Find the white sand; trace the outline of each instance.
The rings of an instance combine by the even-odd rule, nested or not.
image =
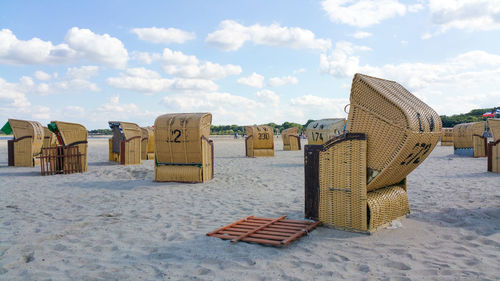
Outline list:
[[[339,279],[438,280],[500,279],[500,174],[486,173],[486,160],[452,156],[452,148],[438,146],[426,161],[407,178],[411,215],[401,221],[402,227],[381,230],[372,235],[357,234],[320,227],[284,249],[245,243],[234,244],[212,237],[206,237],[205,233],[250,215],[269,217],[287,215],[292,219],[303,218],[304,198],[303,151],[284,152],[281,141],[276,142],[276,156],[272,158],[245,158],[243,141],[229,138],[215,138],[215,179],[205,184],[154,183],[153,161],[144,161],[142,165],[122,166],[108,162],[108,143],[106,139],[91,139],[89,143],[89,173],[40,177],[40,168],[21,168],[7,167],[7,146],[5,140],[0,140],[0,280],[131,280],[335,280]]]

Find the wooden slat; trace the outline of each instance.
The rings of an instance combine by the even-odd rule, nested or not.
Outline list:
[[[318,226],[321,222],[314,222],[291,220],[285,220],[286,216],[274,219],[263,218],[250,216],[248,217],[226,226],[206,234],[210,236],[216,237],[234,242],[242,241],[278,246],[284,246],[306,234]]]

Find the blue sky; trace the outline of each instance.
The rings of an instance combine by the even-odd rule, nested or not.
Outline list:
[[[304,123],[309,119],[345,117],[343,110],[348,101],[353,74],[358,72],[397,81],[431,106],[440,114],[464,113],[474,108],[499,106],[500,97],[500,0],[447,0],[403,1],[394,0],[256,1],[22,1],[0,1],[0,119],[14,118],[40,121],[43,125],[54,119],[81,123],[89,129],[106,128],[108,120],[121,120],[151,126],[158,115],[175,112],[212,112],[214,124],[254,124],[290,121]]]

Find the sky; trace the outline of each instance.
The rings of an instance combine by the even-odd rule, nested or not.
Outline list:
[[[314,1],[309,0],[129,1],[116,0],[74,1],[8,1],[0,0],[0,123],[9,118],[35,120],[45,125],[52,120],[75,122],[92,129],[107,128],[107,122],[113,120],[134,122],[142,126],[153,125],[157,116],[168,113],[212,112],[214,125],[230,124],[247,125],[289,121],[303,124],[310,119],[347,117],[344,108],[349,102],[350,87],[355,73],[361,73],[398,82],[442,115],[464,113],[476,108],[500,106],[500,0],[336,0]]]

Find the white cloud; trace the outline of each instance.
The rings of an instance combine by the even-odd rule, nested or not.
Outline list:
[[[93,33],[90,29],[80,29],[77,27],[73,27],[66,34],[65,40],[70,47],[78,52],[80,56],[82,56],[86,59],[94,62],[98,62],[118,68],[124,68],[128,60],[128,53],[123,44],[120,40],[107,34],[101,35]]]
[[[170,92],[177,92],[182,91],[186,92],[193,91],[215,91],[219,88],[213,81],[204,79],[194,79],[172,78],[174,79],[163,78],[156,72],[142,68],[135,68],[129,69],[124,73],[121,73],[119,77],[111,77],[106,80],[107,84],[116,88],[125,89],[147,93]]]
[[[224,65],[213,63],[208,61],[202,62],[195,56],[191,55],[187,55],[179,51],[175,51],[165,48],[162,54],[156,53],[151,54],[145,53],[135,53],[133,56],[144,63],[150,64],[154,61],[158,61],[160,62],[165,73],[173,76],[185,78],[202,79],[215,80],[224,78],[228,76],[241,74],[242,70],[240,66],[230,64]]]
[[[265,90],[258,91],[256,94],[256,96],[264,102],[264,103],[274,105],[272,106],[276,106],[279,104],[280,100],[279,96],[274,92],[270,90],[264,89]]]
[[[281,47],[288,47],[296,49],[315,49],[324,50],[332,46],[330,40],[316,38],[314,33],[309,30],[296,27],[283,27],[278,24],[273,24],[268,26],[264,26],[257,24],[250,26],[244,26],[235,21],[229,20],[224,20],[219,24],[219,29],[207,35],[206,40],[208,44],[226,51],[234,51],[242,47],[246,41],[251,41],[257,45],[263,45]]]
[[[37,80],[43,81],[47,81],[51,79],[52,77],[51,75],[45,72],[41,71],[36,71],[34,75]]]
[[[432,23],[438,26],[438,30],[436,34],[444,32],[454,28],[468,31],[485,30],[493,30],[500,29],[500,4],[498,0],[429,0],[429,7]]]
[[[378,24],[384,20],[398,16],[404,16],[407,10],[406,6],[397,0],[326,0],[322,2],[322,7],[327,13],[331,21],[337,23],[341,23],[359,27],[367,27],[373,25]],[[413,12],[416,8],[412,7]]]
[[[0,79],[0,105],[1,111],[13,110],[15,108],[22,108],[30,106],[30,103],[19,85],[14,83],[10,83],[1,78]]]
[[[269,79],[268,84],[269,86],[273,87],[277,87],[282,86],[288,84],[296,84],[298,83],[298,79],[296,77],[290,76],[287,76],[283,77],[273,77]]]
[[[328,66],[320,68],[336,77],[351,78],[353,74],[357,72],[396,81],[404,86],[422,100],[427,103],[441,114],[451,114],[467,112],[472,108],[491,107],[498,99],[499,92],[497,89],[500,82],[500,55],[478,50],[466,52],[438,63],[413,63],[387,64],[380,66],[362,65],[352,49],[350,52],[344,52],[340,60],[338,56],[322,57],[322,64]]]
[[[355,33],[351,36],[358,39],[368,38],[366,37],[370,37],[374,34],[367,32],[359,31]]]
[[[359,57],[353,55],[357,51],[366,51],[371,50],[367,47],[363,46],[358,46],[346,41],[343,41],[336,43],[335,49],[334,49],[328,54],[320,54],[320,70],[324,72],[328,73],[336,77],[347,77],[351,76],[355,73],[360,69],[359,62]]]
[[[409,12],[416,13],[424,9],[424,6],[422,4],[418,3],[417,4],[409,5],[407,7]]]
[[[346,117],[343,109],[349,102],[348,98],[343,98],[339,99],[335,98],[328,98],[316,96],[310,94],[290,99],[290,105],[293,110],[294,114],[302,118],[309,119],[335,118],[339,118]]]
[[[270,114],[262,114],[262,110],[265,110],[265,105],[254,100],[239,96],[226,93],[215,93],[174,94],[164,97],[162,101],[168,112],[206,112],[217,113],[213,115],[213,124],[249,124],[270,122],[271,119],[266,119]]]
[[[264,80],[264,76],[261,75],[254,72],[249,76],[240,78],[236,81],[240,84],[252,87],[258,88],[262,88],[263,86]]]
[[[82,66],[80,67],[72,67],[68,68],[66,75],[67,78],[72,79],[82,79],[87,80],[98,75],[99,67],[97,66]]]
[[[169,29],[162,28],[153,27],[149,28],[135,28],[130,30],[138,36],[140,40],[148,41],[154,43],[161,43],[165,44],[178,43],[183,43],[189,40],[193,40],[196,37],[194,33],[185,31],[175,28],[167,28]]]
[[[221,65],[210,62],[206,62],[198,65],[193,64],[189,65],[165,65],[163,68],[164,72],[170,75],[189,78],[197,78],[214,80],[223,78],[232,75],[236,75],[240,74],[242,70],[240,66],[232,65],[231,64],[225,65]]]
[[[80,59],[98,63],[102,63],[114,67],[121,68],[126,65],[128,58],[128,52],[124,47],[122,42],[116,38],[109,36],[108,34],[100,35],[94,33],[88,29],[81,29],[74,27],[67,32],[65,42],[58,45],[54,45],[49,41],[44,41],[38,38],[33,38],[26,41],[20,40],[8,29],[4,29],[0,30],[0,62],[15,64],[42,64],[71,63]]]

